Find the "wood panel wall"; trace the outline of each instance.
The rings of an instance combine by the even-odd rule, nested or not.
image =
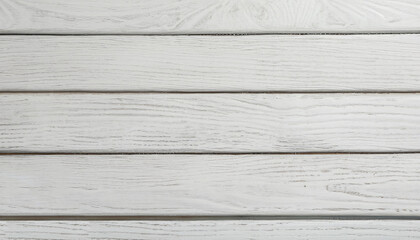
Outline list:
[[[138,0],[123,1],[117,0],[0,0],[0,238],[5,239],[346,239],[416,239],[420,236],[420,0]]]

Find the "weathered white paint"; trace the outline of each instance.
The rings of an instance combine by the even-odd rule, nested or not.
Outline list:
[[[35,152],[104,153],[133,152],[179,153],[314,152],[420,152],[420,94],[145,94],[149,91],[200,92],[243,92],[266,91],[283,92],[420,91],[420,35],[340,35],[176,36],[145,36],[150,34],[287,33],[371,33],[420,32],[420,0],[125,0],[0,0],[0,34],[146,34],[141,36],[0,36],[0,105],[0,153],[31,152],[27,155],[0,154],[0,216],[63,215],[129,215],[267,215],[392,216],[396,218],[420,215],[420,154],[348,154],[174,155],[71,155],[36,155]],[[228,239],[420,239],[419,221],[372,221],[302,220],[296,221],[61,221],[0,221],[0,239]],[[92,91],[88,93],[7,93],[3,91]],[[93,91],[140,91],[144,93],[97,94]]]
[[[265,35],[261,36],[87,36],[0,36],[0,91],[67,91],[71,90],[88,91],[420,91],[420,35],[340,35],[316,36]]]
[[[129,0],[71,0],[0,0],[0,32],[5,33],[174,33],[262,33],[293,32],[356,32],[404,31],[420,31],[420,0],[283,0]]]
[[[404,240],[420,238],[419,221],[191,221],[157,221],[149,222],[145,221],[101,222],[86,222],[82,221],[72,222],[60,222],[54,221],[28,222],[0,222],[0,236],[6,240],[24,239],[65,240],[86,240],[90,239],[115,240],[136,240],[140,239],[149,240],[199,239],[208,240],[242,240],[246,239],[275,240],[279,239],[304,240],[334,240],[338,239],[347,240]]]
[[[419,151],[420,121],[420,94],[131,94],[100,94],[65,94],[30,94],[0,94],[1,125],[0,152],[7,152],[158,152],[349,152]]]
[[[373,215],[418,216],[420,212],[420,154],[341,155],[329,154],[327,155],[0,155],[0,197],[0,215],[84,215],[88,214],[111,215],[246,215],[252,214],[273,215]]]

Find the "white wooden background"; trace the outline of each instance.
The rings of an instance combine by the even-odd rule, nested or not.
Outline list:
[[[90,34],[95,33],[117,33],[121,34],[134,33],[146,34],[225,33],[254,33],[351,32],[418,32],[420,27],[419,0],[265,0],[87,0],[2,0],[0,10],[1,33],[29,33],[33,34],[48,33]]]
[[[4,239],[23,239],[22,236],[29,236],[24,239],[61,239],[65,240],[82,239],[123,240],[133,240],[140,239],[151,240],[160,239],[164,240],[183,239],[191,240],[202,239],[206,240],[221,239],[237,240],[250,239],[261,239],[276,240],[280,238],[295,240],[307,239],[322,240],[332,240],[339,239],[350,240],[355,239],[370,240],[419,239],[420,235],[419,225],[417,221],[391,221],[280,221],[180,221],[176,222],[154,221],[139,221],[75,222],[69,221],[61,222],[57,221],[39,222],[0,222],[0,236]]]
[[[0,0],[0,239],[7,239],[373,239],[420,239],[420,0],[80,0]]]
[[[4,36],[0,38],[0,44],[3,48],[0,60],[0,76],[2,80],[0,90],[5,91],[157,91],[186,92],[224,92],[228,91],[245,92],[271,91],[286,92],[355,92],[396,91],[411,92],[420,91],[420,50],[419,45],[420,35],[414,34],[392,35],[292,35],[192,36],[57,36]]]
[[[0,213],[8,215],[81,215],[85,214],[92,215],[188,215],[319,215],[418,216],[420,212],[420,197],[418,193],[420,182],[420,154],[383,154],[275,155],[215,155],[98,155],[0,155],[0,164],[3,168],[0,179],[4,186],[0,190]]]

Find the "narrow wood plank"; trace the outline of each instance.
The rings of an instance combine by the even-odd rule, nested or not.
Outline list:
[[[61,94],[44,93],[40,94],[0,94],[0,134],[0,152],[81,152],[85,153],[140,152],[226,152],[379,152],[389,151],[396,152],[419,151],[420,121],[420,94],[130,94]]]
[[[344,35],[312,36],[266,35],[262,36],[76,36],[0,36],[0,91],[189,91],[373,91],[420,91],[420,35]]]
[[[111,215],[302,215],[375,215],[416,216],[420,215],[420,154],[338,155],[328,155],[0,155],[0,183],[0,215],[86,215],[90,214]]]
[[[414,0],[317,0],[279,0],[275,1],[265,0],[249,0],[245,1],[227,0],[135,0],[128,1],[112,0],[74,0],[70,1],[62,0],[0,0],[0,33],[84,33],[130,33],[151,34],[184,33],[266,33],[289,32],[367,32],[420,30],[420,0]]]
[[[128,222],[65,222],[49,221],[47,222],[0,222],[0,237],[3,232],[3,239],[7,240],[18,239],[35,239],[54,240],[59,239],[66,240],[75,239],[132,240],[136,239],[153,240],[193,239],[232,240],[256,239],[267,240],[283,238],[295,240],[319,240],[332,239],[386,240],[415,239],[420,238],[420,223],[416,221],[209,221],[153,222],[132,221]]]

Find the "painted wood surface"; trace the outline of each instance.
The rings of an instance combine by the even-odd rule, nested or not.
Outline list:
[[[0,176],[0,216],[91,216],[143,215],[160,216],[234,216],[240,215],[285,216],[368,216],[417,217],[420,213],[420,155],[407,152],[420,152],[420,34],[344,35],[280,35],[285,33],[420,33],[420,0],[179,0],[73,0],[0,0],[0,35],[0,63],[0,153]],[[0,221],[0,239],[265,239],[420,239],[420,221],[384,220],[367,221],[317,220],[298,220],[158,221]],[[289,154],[303,153],[388,152],[394,154]],[[317,94],[313,92],[370,92],[370,94]],[[208,153],[204,154],[109,154],[105,153]],[[52,36],[55,34],[96,34],[101,36]],[[234,94],[229,92],[273,92],[269,94]],[[221,36],[235,33],[264,35]],[[193,95],[168,92],[199,92]],[[289,92],[312,92],[311,94],[293,94]],[[77,154],[35,154],[42,153],[81,153]],[[208,94],[203,92],[227,92],[223,94]],[[372,92],[395,92],[390,94],[376,94]],[[184,34],[214,34],[205,36]]]
[[[262,35],[258,36],[67,36],[0,36],[0,91],[190,91],[365,91],[420,91],[420,35],[311,35],[301,36],[279,35]]]
[[[420,31],[420,0],[414,0],[276,0],[177,0],[133,0],[129,1],[113,0],[74,0],[70,1],[62,0],[0,0],[0,33],[138,33],[142,34],[155,33],[159,34],[172,33],[266,33],[289,32],[370,32],[393,31]]]
[[[153,152],[197,152],[201,153],[216,152],[356,152],[400,152],[419,151],[420,121],[420,94],[131,94],[119,94],[91,93],[77,94],[30,93],[32,94],[0,94],[1,125],[0,152],[77,152],[90,153],[134,152],[138,153]]]
[[[326,155],[0,155],[0,183],[0,215],[89,215],[227,215],[247,215],[251,214],[270,215],[377,215],[418,216],[420,212],[420,154],[366,154],[358,155],[328,154]]]
[[[147,240],[200,239],[216,239],[233,240],[254,239],[268,240],[273,239],[314,240],[337,239],[384,240],[415,239],[420,238],[420,221],[414,221],[209,221],[153,222],[132,221],[128,222],[65,222],[49,221],[47,222],[0,222],[0,235],[4,240],[21,239],[67,240],[74,239],[85,240],[89,239],[118,240],[136,240],[143,239]]]

